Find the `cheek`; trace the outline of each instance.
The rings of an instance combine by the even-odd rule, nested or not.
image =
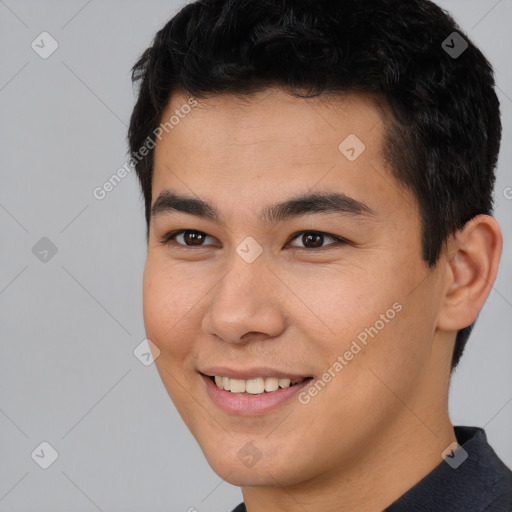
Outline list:
[[[192,360],[194,343],[194,333],[190,326],[197,321],[197,309],[193,308],[197,302],[197,298],[184,290],[194,289],[193,287],[176,280],[177,273],[164,264],[158,264],[155,258],[148,255],[143,280],[143,311],[146,336],[157,346],[160,351],[159,357],[155,360],[155,365],[168,394],[186,423],[190,424],[191,407],[189,394],[180,383],[190,378],[194,365]]]
[[[325,276],[321,279],[309,280],[302,284],[303,296],[314,314],[308,313],[295,316],[295,321],[304,332],[308,332],[311,340],[315,339],[315,351],[319,352],[327,370],[342,356],[352,370],[339,373],[351,373],[351,385],[359,386],[361,379],[370,378],[369,369],[373,368],[391,382],[414,379],[414,372],[427,360],[434,332],[436,310],[435,306],[436,296],[435,287],[428,278],[418,287],[425,275],[420,266],[397,260],[384,262],[372,269],[345,271],[340,275]],[[356,368],[362,370],[353,373]]]
[[[339,340],[325,343],[326,347],[330,347],[338,353],[344,349],[348,349],[351,341],[361,334],[360,338],[364,339],[365,330],[371,327],[380,319],[380,315],[389,311],[388,317],[393,318],[396,312],[392,309],[398,295],[392,288],[382,284],[382,280],[376,278],[366,269],[342,269],[338,272],[330,272],[325,275],[318,273],[315,277],[311,277],[301,283],[297,282],[295,290],[300,290],[298,294],[304,301],[306,307],[298,303],[295,320],[305,332],[315,336],[319,342],[323,335],[325,340]],[[313,325],[318,330],[315,335],[312,329]]]
[[[193,311],[193,304],[198,301],[189,290],[193,290],[193,283],[187,284],[175,278],[176,272],[158,263],[155,258],[148,255],[144,272],[143,285],[143,311],[145,328],[147,337],[160,349],[162,355],[171,354],[176,357],[185,352],[186,348],[191,346],[185,331],[186,325],[190,323],[190,315]]]

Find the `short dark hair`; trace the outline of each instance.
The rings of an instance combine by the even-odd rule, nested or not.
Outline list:
[[[499,102],[495,92],[493,70],[487,59],[460,29],[449,13],[427,0],[199,0],[186,5],[157,33],[151,46],[142,55],[132,70],[132,81],[140,85],[137,101],[131,117],[128,136],[131,155],[144,197],[147,227],[149,232],[154,143],[144,159],[137,152],[153,136],[172,92],[180,91],[201,98],[224,94],[247,95],[276,85],[296,97],[314,97],[324,93],[365,93],[378,100],[392,113],[386,121],[384,152],[395,179],[414,193],[419,205],[422,228],[423,257],[430,267],[435,267],[446,239],[477,214],[492,214],[494,177],[501,137]],[[458,331],[452,362],[452,370],[458,364],[473,325]]]

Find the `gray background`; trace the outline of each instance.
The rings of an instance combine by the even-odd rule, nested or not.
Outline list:
[[[0,117],[1,121],[0,256],[0,509],[4,511],[186,511],[193,506],[199,511],[227,511],[242,499],[239,489],[221,480],[210,468],[170,401],[154,366],[145,367],[132,352],[145,337],[142,314],[142,276],[145,254],[143,207],[133,172],[100,202],[91,193],[127,161],[126,128],[134,101],[129,70],[159,28],[184,4],[172,1],[54,1],[0,0]],[[511,185],[512,73],[511,0],[447,0],[439,3],[450,11],[494,65],[505,126],[496,187],[496,216],[504,232],[505,243],[500,273],[451,385],[450,409],[454,424],[484,426],[496,452],[512,467],[512,348],[510,332],[512,327],[511,259],[512,243],[512,203],[503,192]],[[60,455],[48,469],[42,470],[30,456],[42,441],[48,441]],[[60,46],[48,59],[42,59],[30,46],[42,31],[48,31]],[[41,262],[31,250],[42,237],[48,237],[58,250]]]

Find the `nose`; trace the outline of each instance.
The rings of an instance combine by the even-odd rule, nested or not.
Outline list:
[[[240,344],[256,340],[264,340],[278,337],[286,327],[286,316],[282,308],[284,301],[280,300],[280,282],[269,268],[262,257],[249,264],[236,254],[233,263],[227,272],[214,289],[211,296],[211,301],[202,320],[202,327],[207,334],[215,336],[226,342]]]

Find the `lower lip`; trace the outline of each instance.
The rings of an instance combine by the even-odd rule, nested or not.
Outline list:
[[[312,381],[312,378],[287,388],[280,388],[276,391],[253,395],[247,394],[239,394],[221,389],[208,377],[200,375],[205,383],[207,392],[212,401],[223,410],[229,413],[241,415],[256,415],[265,413],[277,408],[277,407],[295,396]]]

